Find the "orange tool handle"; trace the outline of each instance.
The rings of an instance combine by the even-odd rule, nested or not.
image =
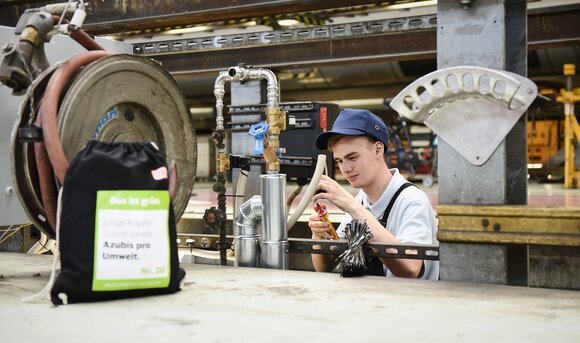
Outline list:
[[[340,239],[331,221],[329,220],[328,215],[326,210],[326,206],[317,202],[316,202],[314,206],[314,209],[317,213],[320,218],[329,225],[330,230],[331,234],[332,235],[334,240],[338,240]]]

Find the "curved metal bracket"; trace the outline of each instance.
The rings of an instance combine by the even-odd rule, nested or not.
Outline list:
[[[458,66],[439,70],[421,77],[401,91],[389,104],[403,117],[413,121],[423,123],[430,128],[472,164],[481,165],[486,162],[533,101],[537,95],[537,87],[532,81],[524,77],[510,72],[472,66]]]

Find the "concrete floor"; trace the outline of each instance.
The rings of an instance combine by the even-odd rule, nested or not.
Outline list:
[[[42,289],[48,279],[52,256],[0,253],[0,341],[12,343],[45,340],[95,342],[227,342],[368,342],[378,340],[437,342],[580,342],[580,292],[557,290],[381,278],[376,277],[342,278],[337,274],[270,270],[201,265],[183,265],[187,273],[182,291],[172,295],[54,307],[47,301],[24,303],[19,299]]]

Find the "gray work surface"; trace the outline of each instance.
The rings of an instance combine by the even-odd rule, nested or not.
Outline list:
[[[500,286],[381,278],[377,277],[341,278],[338,274],[271,270],[190,264],[182,265],[187,273],[182,291],[172,295],[53,307],[48,300],[32,303],[22,303],[20,298],[41,290],[48,279],[52,257],[0,252],[0,342],[31,342],[39,340],[97,342],[302,342],[306,341],[367,342],[371,340],[433,342],[449,341],[515,342],[580,342],[580,292]]]

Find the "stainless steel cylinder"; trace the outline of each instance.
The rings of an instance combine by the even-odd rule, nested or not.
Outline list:
[[[286,175],[282,174],[266,174],[260,176],[261,184],[261,196],[263,207],[263,213],[261,239],[261,266],[265,268],[280,269],[289,269],[288,256],[288,239],[286,227],[285,204],[285,197]]]
[[[260,245],[258,235],[251,237],[235,236],[234,239],[235,261],[234,264],[237,267],[252,267],[256,268],[260,267]]]
[[[263,218],[262,241],[268,242],[272,241],[276,242],[287,241],[285,210],[286,206],[285,201],[286,174],[265,174],[260,176],[261,186],[261,196],[263,207]]]
[[[266,242],[262,241],[260,244],[261,254],[261,267],[271,269],[278,269],[289,270],[289,256],[288,251],[289,245],[288,241],[276,242]]]

